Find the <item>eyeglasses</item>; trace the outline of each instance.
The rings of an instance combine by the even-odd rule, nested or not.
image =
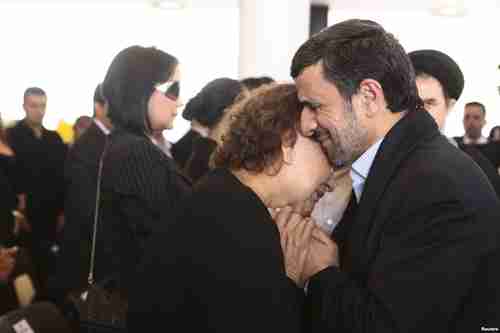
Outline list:
[[[169,81],[162,84],[155,86],[155,90],[156,89],[161,92],[167,97],[173,100],[173,101],[177,101],[180,95],[180,82],[178,81]]]

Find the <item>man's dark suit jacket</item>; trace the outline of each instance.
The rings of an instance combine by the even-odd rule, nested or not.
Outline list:
[[[61,256],[58,264],[57,281],[53,287],[58,287],[60,292],[67,292],[68,290],[86,286],[89,265],[92,231],[94,218],[97,182],[98,165],[106,142],[106,135],[94,122],[89,128],[74,144],[69,152],[65,167],[66,196],[65,205],[66,222],[63,231],[61,246]]]
[[[463,140],[463,136],[461,137],[455,137],[453,138],[458,144],[460,148],[467,147],[473,147],[480,151],[493,165],[496,169],[500,167],[500,143],[496,142],[489,142],[485,144],[472,144],[466,145]]]
[[[479,264],[499,248],[500,230],[500,202],[483,172],[466,154],[452,146],[439,132],[435,123],[427,112],[414,111],[409,113],[394,126],[382,142],[367,179],[356,214],[340,222],[333,235],[340,248],[340,268],[330,267],[318,273],[310,280],[308,292],[308,315],[312,332],[456,332],[459,319],[462,326],[466,323],[480,331],[481,326],[497,325],[498,313],[477,314],[467,310],[464,304],[471,301],[470,290],[478,289],[478,294],[487,289],[493,299],[498,298],[499,283],[481,286],[473,281],[487,281],[478,277],[486,269]]]
[[[27,125],[25,120],[21,120],[14,127],[7,129],[7,140],[15,154],[18,177],[19,193],[26,193],[26,216],[32,228],[33,239],[37,246],[37,253],[42,247],[45,252],[47,248],[55,240],[57,216],[63,211],[64,203],[64,162],[67,156],[67,148],[57,132],[42,128],[42,138],[37,138],[31,128]]]
[[[482,153],[480,149],[473,145],[459,145],[457,146],[470,156],[477,164],[482,170],[485,174],[493,187],[498,196],[500,197],[500,176],[497,170],[493,164],[490,159],[489,159]]]

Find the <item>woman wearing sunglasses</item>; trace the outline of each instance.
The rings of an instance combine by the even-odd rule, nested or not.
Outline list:
[[[153,132],[172,128],[179,104],[179,73],[178,62],[176,58],[158,49],[133,46],[120,52],[112,61],[102,85],[104,96],[107,102],[108,114],[114,126],[103,155],[99,214],[100,216],[96,236],[95,269],[95,280],[114,278],[117,282],[118,289],[125,298],[132,282],[132,271],[142,256],[144,246],[157,228],[167,229],[173,218],[174,211],[183,197],[190,192],[191,183],[177,171],[174,161],[162,152],[152,141]]]

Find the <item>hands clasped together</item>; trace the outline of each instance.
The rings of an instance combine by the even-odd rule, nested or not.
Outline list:
[[[291,207],[286,207],[281,209],[273,211],[272,215],[279,229],[281,238],[281,244],[284,256],[286,273],[298,286],[303,287],[308,280],[315,274],[328,267],[338,265],[338,251],[337,246],[324,231],[319,228],[310,217],[304,217]]]

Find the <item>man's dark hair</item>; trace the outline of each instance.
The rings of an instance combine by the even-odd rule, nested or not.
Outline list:
[[[23,96],[23,98],[25,101],[27,97],[35,95],[38,96],[46,96],[46,94],[44,90],[38,87],[30,87],[26,89]]]
[[[485,107],[482,103],[475,101],[473,101],[465,104],[465,108],[472,106],[479,107],[484,117],[486,116],[486,111]]]
[[[358,91],[361,81],[365,79],[374,79],[381,84],[389,109],[393,112],[416,109],[422,107],[422,102],[418,95],[418,91],[416,86],[414,69],[406,52],[394,36],[386,31],[378,23],[367,20],[353,19],[338,23],[317,33],[302,45],[296,53],[293,59],[291,69],[291,75],[294,79],[299,76],[305,68],[321,62],[325,79],[334,84],[344,98],[348,101]]]
[[[263,85],[268,84],[274,83],[275,81],[274,79],[268,76],[263,76],[259,77],[249,77],[241,80],[240,83],[246,88],[250,91],[254,90],[258,88]]]
[[[151,126],[149,122],[148,111],[148,101],[155,89],[155,85],[163,83],[167,81],[173,76],[178,62],[176,58],[169,54],[153,47],[132,46],[125,49],[118,53],[113,60],[108,70],[102,85],[103,94],[108,106],[108,115],[114,125],[130,132],[140,135],[148,134],[152,132]]]

